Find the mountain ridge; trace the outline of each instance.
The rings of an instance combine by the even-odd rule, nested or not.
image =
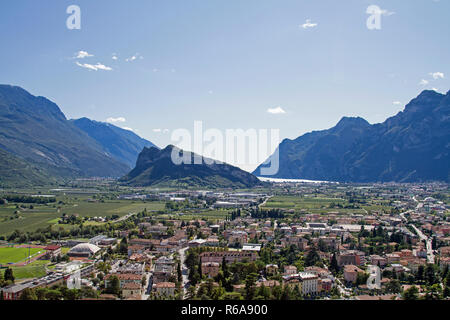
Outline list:
[[[185,187],[189,186],[222,188],[231,187],[253,187],[261,183],[255,176],[238,168],[225,163],[210,163],[214,160],[198,156],[190,152],[187,153],[191,160],[191,164],[178,164],[173,163],[171,156],[174,151],[179,154],[184,151],[172,145],[160,150],[154,147],[144,149],[140,154],[136,163],[136,167],[118,181],[124,184],[138,187],[155,186],[159,185],[164,186],[174,186]],[[203,160],[201,164],[194,164],[193,157],[199,157]]]
[[[93,120],[83,117],[84,118],[70,120],[73,124],[88,135],[98,143],[110,154],[117,160],[127,165],[130,169],[134,167],[139,154],[144,147],[156,147],[156,145],[149,141],[142,138],[133,132],[116,126],[112,124]]]
[[[359,117],[355,118],[343,117],[336,126],[326,130],[310,132],[292,140],[288,139],[283,140],[278,147],[280,158],[280,169],[273,178],[318,180],[345,182],[399,182],[450,181],[450,144],[450,90],[446,95],[430,90],[425,90],[405,106],[404,110],[387,119],[383,123],[371,124]],[[260,165],[253,173],[259,176],[264,165]]]

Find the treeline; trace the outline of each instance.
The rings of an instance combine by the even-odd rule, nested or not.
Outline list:
[[[99,234],[103,234],[109,237],[114,237],[119,231],[133,229],[149,215],[145,210],[144,211],[124,221],[113,223],[107,223],[100,225],[84,225],[83,223],[72,225],[70,229],[61,226],[57,229],[51,226],[44,228],[40,228],[33,232],[24,232],[20,230],[16,230],[6,238],[4,236],[0,236],[0,240],[6,240],[9,242],[25,243],[33,241],[40,241],[41,243],[45,243],[49,240],[61,240],[61,239],[78,237],[85,238],[97,236]]]
[[[83,287],[80,289],[69,289],[65,286],[54,286],[51,288],[28,288],[24,289],[20,297],[20,300],[70,300],[93,299],[98,298],[98,292],[92,288],[88,287]]]
[[[264,219],[268,218],[273,219],[281,219],[285,218],[285,215],[282,210],[278,209],[267,209],[262,210],[259,208],[251,208],[250,211],[251,217],[257,219]]]
[[[24,203],[28,203],[41,204],[52,203],[56,202],[56,198],[54,197],[34,197],[22,195],[3,195],[5,196],[0,196],[0,204],[5,204],[5,199],[7,202]]]

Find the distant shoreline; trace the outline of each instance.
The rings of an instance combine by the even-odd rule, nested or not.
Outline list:
[[[258,175],[258,179],[264,182],[269,182],[280,183],[291,182],[296,183],[294,182],[313,183],[334,183],[339,184],[338,182],[324,181],[320,181],[301,179],[287,179],[277,178],[259,177]]]

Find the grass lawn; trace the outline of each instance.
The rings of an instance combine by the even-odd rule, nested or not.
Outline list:
[[[0,250],[0,264],[16,263],[24,260],[28,258],[28,254],[30,249],[30,254],[32,256],[40,251],[43,251],[43,249],[34,248],[28,249],[29,248],[21,248],[5,247],[1,247]]]
[[[43,261],[38,260],[30,264],[30,265],[18,267],[11,267],[13,271],[13,274],[16,280],[28,279],[32,278],[41,277],[46,275],[45,265],[49,263],[50,262],[45,260]],[[5,271],[0,271],[0,272],[4,272]]]
[[[103,202],[89,202],[85,199],[73,198],[64,199],[66,203],[59,206],[57,204],[45,205],[34,205],[34,209],[17,209],[13,204],[4,205],[0,205],[0,235],[6,236],[10,234],[15,230],[25,231],[35,231],[36,229],[49,227],[49,225],[58,226],[57,222],[64,212],[68,215],[77,214],[81,217],[110,216],[114,215],[123,216],[133,212],[139,212],[144,210],[153,211],[163,210],[165,207],[165,202],[149,202],[120,200],[110,200]],[[14,214],[15,210],[20,213]]]

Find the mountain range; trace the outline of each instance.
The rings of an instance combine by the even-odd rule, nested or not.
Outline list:
[[[141,138],[133,132],[110,124],[87,119],[68,120],[57,105],[44,97],[34,96],[20,87],[0,84],[0,186],[37,185],[50,184],[62,178],[89,177],[121,177],[120,182],[132,186],[168,185],[174,186],[251,187],[260,183],[255,176],[264,176],[261,172],[262,164],[251,174],[227,164],[176,165],[172,163],[170,156],[175,147],[169,146],[161,150],[151,142]],[[302,179],[347,182],[405,182],[450,181],[450,92],[446,94],[426,90],[405,106],[403,111],[381,123],[371,124],[361,118],[344,117],[331,129],[311,132],[292,140],[286,139],[279,145],[277,151],[268,161],[279,154],[279,171],[270,178]]]
[[[120,180],[124,184],[137,187],[152,186],[183,187],[198,187],[219,188],[238,187],[236,188],[253,187],[262,183],[253,175],[238,168],[225,163],[216,163],[210,159],[206,158],[202,158],[201,164],[194,164],[194,157],[200,157],[194,153],[188,153],[191,160],[190,164],[175,164],[172,160],[172,154],[182,155],[184,151],[169,144],[165,149],[161,150],[154,147],[144,149],[140,154],[134,169]]]
[[[19,87],[7,85],[0,85],[0,150],[2,150],[2,165],[6,166],[6,159],[16,158],[33,168],[38,168],[47,175],[57,177],[120,177],[127,173],[134,165],[138,155],[144,146],[154,146],[151,142],[142,139],[130,131],[119,128],[112,125],[93,121],[88,119],[68,120],[57,105],[44,97],[36,97]]]
[[[311,132],[292,140],[286,139],[280,144],[277,150],[266,162],[272,161],[278,152],[279,158],[279,172],[270,178],[318,180],[344,182],[405,182],[450,181],[450,92],[445,95],[434,91],[426,90],[408,104],[403,111],[381,123],[372,125],[362,118],[343,117],[336,126],[327,130]],[[255,176],[263,176],[260,170],[268,164],[262,164],[254,172]]]
[[[71,120],[73,124],[102,146],[106,151],[109,154],[117,160],[125,164],[130,168],[134,168],[138,156],[144,147],[153,147],[158,148],[153,143],[140,137],[130,130],[123,129],[112,124],[91,120],[87,118],[82,118],[75,120]]]

